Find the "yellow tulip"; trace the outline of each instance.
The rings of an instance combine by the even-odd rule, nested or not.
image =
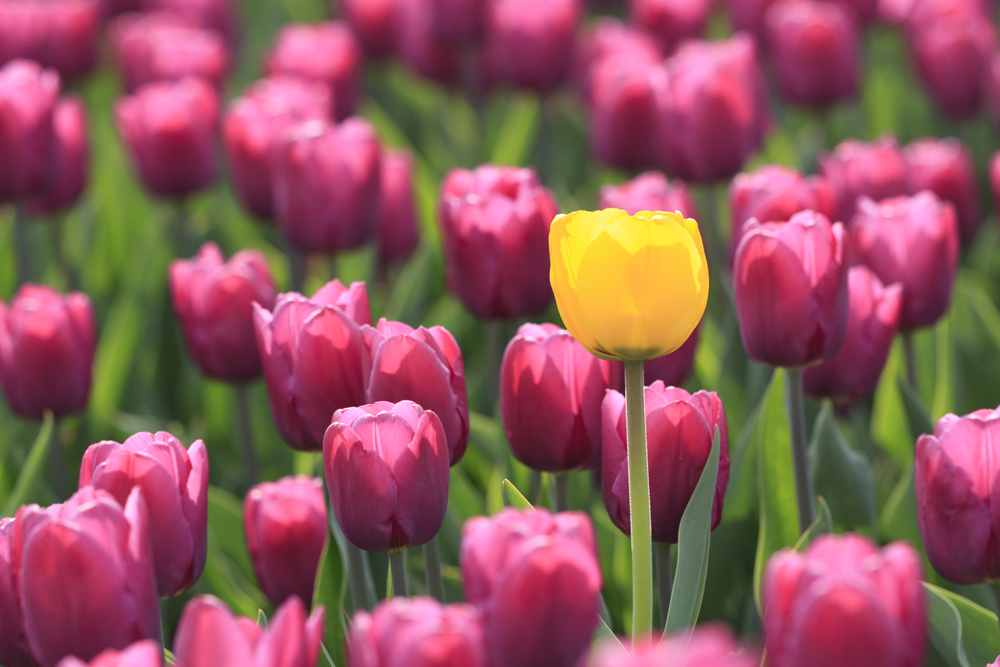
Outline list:
[[[619,209],[607,209],[595,212],[581,211],[555,217],[549,232],[550,281],[564,325],[582,345],[597,356],[608,359],[637,360],[651,359],[675,351],[687,340],[701,319],[706,308],[709,289],[708,267],[698,223],[677,213],[641,211],[631,216]]]

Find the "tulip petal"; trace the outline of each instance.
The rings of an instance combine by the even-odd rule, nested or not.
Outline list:
[[[367,550],[385,550],[396,532],[394,516],[397,500],[397,488],[390,468],[377,453],[366,449],[352,428],[339,423],[334,423],[328,428],[324,443],[324,456],[327,485],[337,521],[346,536],[354,545]]]
[[[186,667],[247,667],[255,664],[252,650],[231,611],[219,600],[211,596],[199,596],[186,605],[178,626],[174,641],[173,650],[177,664]]]

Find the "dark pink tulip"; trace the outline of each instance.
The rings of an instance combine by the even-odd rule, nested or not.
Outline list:
[[[170,198],[182,198],[207,187],[214,181],[217,173],[217,162],[214,143],[219,111],[219,95],[205,79],[187,78],[176,82],[159,82],[145,85],[133,95],[119,99],[115,105],[115,116],[118,129],[129,149],[134,164],[145,187],[154,195]]]
[[[398,52],[403,61],[412,71],[429,80],[448,85],[458,83],[460,71],[460,61],[457,47],[439,38],[434,29],[432,10],[432,0],[397,0],[402,6],[395,10],[400,18],[398,45]]]
[[[960,140],[952,138],[941,139],[929,137],[909,143],[903,151],[910,168],[913,191],[930,190],[943,200],[953,203],[958,218],[960,238],[964,245],[972,241],[981,220],[981,213],[978,198],[975,167],[970,151]]]
[[[927,190],[914,196],[890,198],[877,203],[867,198],[859,199],[858,212],[850,224],[852,256],[857,263],[865,264],[886,284],[897,282],[903,284],[903,301],[899,327],[903,333],[933,324],[948,311],[957,268],[959,245],[957,224],[953,206]]]
[[[239,26],[239,17],[235,0],[140,0],[143,11],[162,11],[176,15],[206,29],[214,30],[225,36],[229,44],[235,44],[238,40]]]
[[[12,565],[26,636],[33,656],[41,667],[52,667],[69,654],[88,661],[107,648],[122,649],[137,640],[159,638],[160,621],[150,535],[159,528],[150,524],[142,491],[137,488],[128,493],[124,508],[107,492],[86,486],[64,503],[44,508],[34,505],[24,506],[18,511],[11,536]]]
[[[650,61],[629,53],[616,53],[597,59],[590,68],[587,81],[591,105],[589,136],[591,151],[601,161],[614,166],[634,170],[653,167],[660,161],[660,154],[656,142],[650,139],[659,133],[659,100],[665,94],[666,78],[664,69],[659,61]]]
[[[380,603],[371,614],[363,610],[357,612],[352,619],[346,650],[348,667],[483,667],[487,666],[480,614],[474,607],[464,604],[442,605],[432,598],[419,596],[410,598],[396,598]]]
[[[266,68],[269,76],[282,75],[296,76],[328,85],[332,93],[334,115],[337,120],[344,120],[353,113],[357,105],[359,94],[362,60],[361,49],[346,22],[332,21],[316,24],[288,24],[281,28],[273,48],[266,58]]]
[[[759,38],[763,36],[765,32],[766,13],[769,7],[781,0],[727,0],[731,23],[736,30],[744,30],[750,32]],[[853,20],[866,23],[875,17],[880,0],[830,0],[849,11]]]
[[[380,186],[380,150],[376,131],[369,121],[353,117],[337,125],[314,119],[286,130],[284,144],[277,148],[273,164],[274,205],[277,221],[292,245],[304,252],[330,253],[360,247],[375,234],[378,217]]]
[[[325,434],[323,456],[328,491],[337,522],[349,543],[369,551],[393,551],[421,545],[433,539],[442,525],[447,509],[449,481],[449,460],[448,445],[441,421],[433,411],[425,410],[411,400],[397,403],[381,402],[338,410]]]
[[[397,45],[402,28],[400,0],[343,0],[339,5],[342,13],[353,32],[365,54],[370,57],[382,57],[391,55],[397,52]]]
[[[701,37],[704,33],[708,16],[712,8],[713,0],[630,0],[630,12],[632,21],[641,26],[657,37],[665,49],[669,51],[683,39]]]
[[[807,664],[817,667],[855,666],[860,667],[918,667],[922,665],[926,639],[924,591],[921,584],[922,568],[916,549],[904,542],[897,542],[880,549],[862,535],[848,534],[840,536],[824,535],[817,538],[804,554],[786,548],[772,556],[767,565],[761,591],[761,612],[766,643],[767,664],[773,667],[796,667]]]
[[[787,223],[759,223],[754,218],[744,225],[744,236],[736,251],[733,272],[735,301],[742,342],[750,358],[760,363],[791,368],[805,366],[831,357],[840,349],[846,334],[849,315],[848,265],[846,261],[847,235],[841,223],[830,224],[825,215],[809,210],[795,214]]]
[[[276,298],[275,287],[265,257],[257,250],[245,250],[235,253],[227,263],[216,243],[206,243],[192,260],[175,259],[171,262],[169,272],[172,308],[180,323],[187,348],[201,371],[209,377],[229,383],[245,383],[260,377],[263,370],[254,332],[253,307],[255,302],[265,309],[273,309]]]
[[[257,81],[229,105],[223,120],[223,141],[236,195],[247,210],[260,219],[271,220],[274,216],[274,190],[273,159],[274,153],[283,143],[285,131],[292,126],[309,120],[324,120],[330,118],[332,107],[331,94],[326,85],[283,76]]]
[[[491,667],[573,667],[586,653],[598,621],[598,595],[602,585],[601,570],[597,558],[594,530],[589,518],[581,512],[566,512],[554,515],[543,509],[521,511],[509,508],[492,517],[473,517],[463,526],[460,556],[466,600],[481,609],[488,660]]]
[[[163,651],[158,642],[152,639],[144,639],[134,643],[127,648],[121,651],[110,649],[102,652],[89,662],[85,662],[75,657],[66,657],[58,663],[56,667],[160,667],[163,663]]]
[[[333,280],[309,298],[294,292],[279,295],[273,311],[254,305],[254,325],[272,413],[279,434],[292,448],[308,451],[321,451],[325,431],[335,410],[365,404],[366,369],[370,366],[360,325],[371,323],[369,303],[364,283],[356,282],[346,289],[338,280]]]
[[[489,2],[485,0],[432,0],[430,6],[434,31],[438,37],[446,42],[460,44],[474,44],[481,38],[486,20]]]
[[[178,667],[245,667],[253,665],[271,667],[315,667],[323,637],[325,612],[323,606],[317,606],[307,618],[303,602],[294,596],[280,606],[263,629],[255,620],[245,617],[235,617],[224,603],[211,595],[201,595],[188,602],[182,613],[174,639],[173,651]]]
[[[100,27],[100,8],[98,0],[4,0],[0,5],[0,64],[20,58],[32,60],[45,67],[55,69],[64,79],[77,79],[89,73],[96,63],[98,34]]]
[[[543,312],[553,300],[549,281],[548,230],[557,210],[554,195],[542,185],[533,169],[497,166],[486,164],[472,171],[457,169],[450,171],[442,184],[439,214],[443,237],[446,277],[449,287],[474,314],[486,319],[493,319],[528,316]]]
[[[602,185],[598,197],[598,209],[618,208],[626,211],[630,216],[640,211],[655,211],[678,212],[685,217],[698,218],[697,209],[690,191],[684,182],[676,180],[672,183],[660,172],[653,171],[641,174],[630,181],[617,185]]]
[[[222,88],[229,65],[229,50],[224,38],[218,32],[201,28],[180,17],[160,12],[156,13],[122,15],[112,23],[110,31],[117,62],[121,70],[125,89],[129,92],[134,92],[144,85],[158,81],[174,81],[190,76],[203,77],[218,89]]]
[[[646,361],[644,365],[644,384],[649,385],[656,381],[661,381],[667,386],[681,386],[690,375],[694,366],[694,359],[697,349],[700,336],[699,328],[695,328],[691,335],[677,350],[672,353]]]
[[[371,372],[367,385],[367,402],[387,401],[392,402],[407,400],[415,402],[426,410],[431,410],[440,418],[447,440],[450,464],[455,465],[462,457],[467,447],[469,434],[469,412],[462,354],[455,339],[443,326],[415,329],[401,322],[391,322],[381,318],[376,329],[365,325],[362,329],[371,357]]]
[[[14,525],[14,518],[0,518],[0,629],[0,663],[8,667],[35,667],[24,631],[23,616],[18,599],[17,586],[12,565],[11,545]]]
[[[665,63],[667,81],[665,94],[661,98],[659,135],[661,158],[667,171],[679,177],[696,182],[707,182],[731,177],[742,169],[746,159],[761,146],[769,119],[762,78],[757,59],[757,51],[751,38],[743,33],[720,42],[685,41]]]
[[[617,56],[626,56],[627,61],[633,63],[641,62],[652,65],[660,64],[664,57],[661,45],[645,30],[638,26],[608,16],[604,16],[597,19],[592,28],[578,33],[571,68],[570,77],[585,99],[591,101],[590,82],[591,72],[603,59]]]
[[[82,194],[86,186],[89,172],[89,142],[87,134],[88,125],[85,107],[78,97],[73,96],[60,99],[55,108],[53,119],[54,145],[54,162],[52,176],[48,187],[42,195],[26,200],[25,207],[29,214],[34,215],[55,212],[72,206]]]
[[[677,542],[680,521],[709,457],[716,427],[720,430],[720,460],[712,512],[712,530],[721,521],[723,500],[729,477],[728,435],[724,407],[716,393],[701,391],[691,394],[682,389],[666,386],[659,380],[644,389],[650,479],[657,480],[651,487],[652,540],[672,544]],[[602,401],[602,489],[605,505],[612,520],[624,533],[630,534],[630,507],[629,503],[625,413],[625,397],[617,391],[609,391]]]
[[[918,522],[922,539],[932,565],[947,580],[961,584],[975,584],[1000,580],[1000,522],[997,517],[997,508],[1000,504],[1000,410],[982,409],[961,417],[949,413],[937,421],[934,435],[920,435],[916,446],[915,483]]]
[[[0,381],[9,404],[14,412],[27,419],[41,419],[47,409],[59,417],[81,411],[86,407],[91,384],[92,368],[96,344],[96,330],[94,312],[89,298],[78,291],[63,295],[48,287],[27,283],[21,286],[8,307],[0,300]]]
[[[850,312],[846,336],[838,352],[820,364],[804,369],[803,380],[805,393],[813,397],[834,399],[839,402],[850,402],[874,392],[897,333],[902,303],[902,286],[897,283],[886,287],[866,266],[860,265],[849,269]]]
[[[301,475],[255,485],[247,494],[244,503],[244,527],[248,548],[261,589],[276,608],[294,594],[310,608],[323,549],[327,542],[330,530],[327,520],[327,511],[322,482],[318,479]]]
[[[54,70],[44,69],[36,63],[24,60],[16,60],[0,68],[0,155],[5,156],[0,162],[0,201],[18,200],[23,197],[42,194],[48,187],[52,176],[52,164],[55,148],[53,117],[59,93],[59,77]]]
[[[601,431],[601,402],[607,389],[619,387],[619,372],[613,363],[595,358],[565,330],[553,324],[525,324],[519,328],[517,334],[507,345],[500,367],[500,407],[503,424],[512,453],[518,461],[535,470],[554,472],[566,472],[600,465]]]
[[[380,162],[380,201],[379,220],[377,224],[377,240],[379,259],[383,267],[389,264],[406,260],[417,247],[419,240],[419,226],[414,198],[413,173],[413,155],[404,149],[393,149],[383,153]]]
[[[721,625],[703,625],[690,632],[662,638],[656,637],[627,649],[612,642],[605,643],[595,651],[592,667],[755,667],[761,663],[753,651],[742,650],[729,629]]]
[[[853,139],[848,139],[840,143],[833,152],[821,155],[818,160],[820,172],[826,177],[833,190],[837,209],[831,220],[847,223],[854,214],[858,198],[864,195],[876,200],[910,193],[912,188],[909,164],[895,138],[890,135],[884,135],[876,141],[868,143]]]

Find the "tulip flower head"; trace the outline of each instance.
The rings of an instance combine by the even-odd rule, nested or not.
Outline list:
[[[971,243],[981,221],[981,214],[977,189],[975,165],[970,151],[960,140],[951,137],[943,139],[926,137],[908,144],[903,151],[910,167],[913,190],[917,192],[925,189],[933,192],[943,200],[950,201],[954,206],[958,220],[960,237],[963,244]]]
[[[0,628],[4,628],[0,635],[0,663],[8,667],[35,667],[31,655],[24,629],[23,615],[18,600],[18,588],[15,582],[11,552],[14,518],[0,518]]]
[[[592,667],[754,667],[760,664],[759,658],[751,651],[742,649],[725,626],[717,625],[698,626],[692,632],[661,638],[657,637],[632,646],[630,650],[614,642],[606,642],[596,651]]]
[[[60,88],[59,76],[54,70],[44,69],[35,62],[24,60],[15,60],[0,68],[0,153],[5,157],[0,163],[0,201],[8,201],[42,193],[49,185],[54,137],[53,126],[53,115]]]
[[[20,58],[33,61],[44,67],[56,70],[63,79],[78,79],[88,74],[96,64],[102,11],[102,0],[47,0],[43,2],[32,0],[4,0],[0,5],[0,64]]]
[[[88,663],[74,657],[66,657],[58,663],[57,667],[161,667],[163,660],[163,651],[158,642],[151,639],[144,639],[134,643],[127,648],[121,651],[110,649],[102,652]]]
[[[384,57],[396,52],[402,25],[399,0],[344,0],[338,4],[341,13],[351,28],[366,56],[373,57]]]
[[[661,172],[651,171],[639,175],[632,180],[618,185],[602,185],[598,197],[598,208],[616,208],[624,210],[630,215],[634,215],[641,211],[676,211],[686,218],[697,218],[697,208],[689,189],[683,181],[677,180],[670,182]]]
[[[89,169],[89,143],[87,134],[88,124],[85,106],[79,98],[72,96],[60,99],[55,108],[53,118],[54,161],[52,175],[47,188],[40,194],[25,201],[25,208],[29,215],[35,215],[54,212],[69,208],[79,199],[87,185]]]
[[[819,170],[827,179],[833,191],[836,202],[836,211],[830,220],[847,223],[855,213],[857,200],[863,195],[876,200],[910,193],[912,189],[910,167],[895,137],[885,135],[873,142],[863,142],[856,139],[848,139],[842,142],[830,153],[821,155],[818,159]]]

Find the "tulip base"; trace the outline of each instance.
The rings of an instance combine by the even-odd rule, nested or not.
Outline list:
[[[625,397],[626,403],[627,455],[632,559],[632,582],[633,606],[631,635],[634,642],[649,635],[652,628],[653,594],[651,520],[644,399],[644,361],[625,360]]]
[[[257,457],[254,444],[250,408],[249,386],[245,384],[239,384],[234,387],[236,398],[237,430],[240,443],[246,480],[248,488],[256,484],[258,472]]]
[[[388,552],[392,582],[392,591],[393,597],[407,597],[407,592],[405,568],[404,550]]]
[[[786,404],[791,434],[793,460],[796,482],[796,490],[800,531],[800,536],[808,530],[814,519],[812,487],[808,469],[806,421],[804,407],[803,374],[802,369],[787,369]]]
[[[672,589],[672,575],[671,544],[656,542],[654,545],[656,561],[657,593],[658,597],[660,626],[666,626],[667,619]]]
[[[433,597],[442,603],[446,602],[444,584],[441,569],[440,557],[438,545],[437,536],[436,536],[422,546],[427,584],[428,593]]]

